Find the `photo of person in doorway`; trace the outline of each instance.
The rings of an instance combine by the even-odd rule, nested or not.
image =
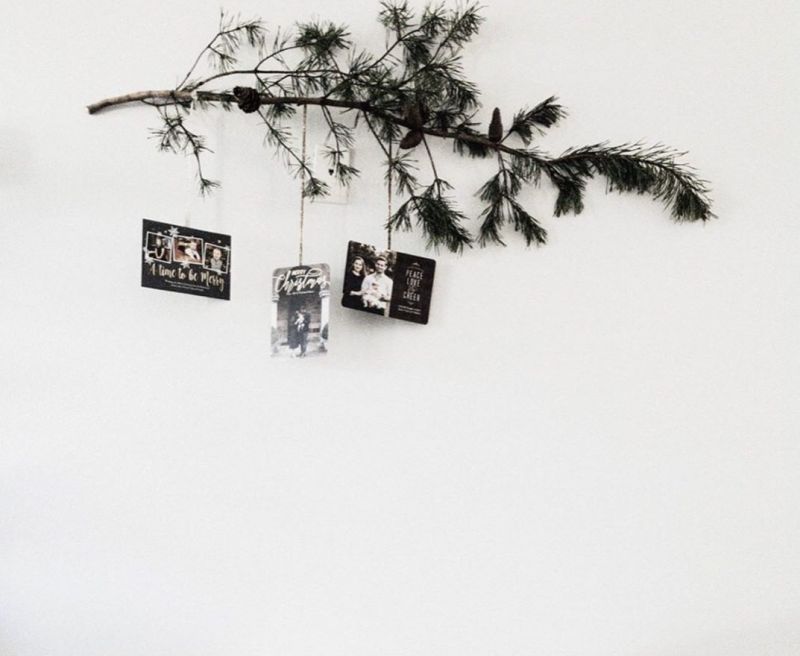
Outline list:
[[[288,335],[289,348],[292,350],[292,357],[305,357],[307,352],[309,328],[311,319],[310,314],[297,308],[290,317],[287,331]]]
[[[279,268],[274,270],[273,277],[271,324],[271,349],[273,357],[296,358],[315,357],[327,353],[329,337],[330,271],[327,264],[313,264]]]

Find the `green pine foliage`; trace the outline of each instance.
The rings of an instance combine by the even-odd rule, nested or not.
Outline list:
[[[545,129],[553,126],[566,116],[566,111],[557,101],[556,97],[550,97],[542,102],[532,109],[522,109],[515,115],[506,137],[516,134],[527,147],[532,141],[534,136],[543,133]]]
[[[436,178],[432,184],[420,190],[416,189],[394,214],[387,224],[387,228],[398,230],[411,230],[414,224],[421,228],[427,240],[427,248],[443,246],[454,252],[461,252],[472,243],[471,235],[461,222],[467,219],[456,207],[446,193],[453,188],[446,181]]]
[[[185,153],[196,158],[200,190],[206,194],[219,184],[203,175],[202,160],[209,150],[203,137],[187,127],[192,113],[218,107],[253,111],[254,125],[294,174],[304,177],[304,193],[312,198],[328,193],[327,185],[316,177],[299,148],[297,106],[320,112],[328,129],[326,160],[330,171],[346,186],[359,176],[358,170],[341,162],[343,153],[366,131],[385,153],[386,181],[400,197],[400,205],[386,226],[399,230],[421,229],[430,246],[460,252],[474,244],[504,244],[504,228],[514,228],[529,246],[544,244],[548,233],[519,203],[521,189],[548,181],[558,190],[553,214],[581,213],[588,180],[597,176],[605,177],[608,191],[647,194],[664,203],[675,221],[704,221],[713,217],[707,183],[682,161],[684,154],[660,145],[598,143],[549,156],[533,145],[540,136],[563,121],[568,113],[554,96],[515,112],[505,132],[497,109],[490,134],[478,118],[481,109],[479,89],[463,72],[462,50],[476,37],[483,19],[476,3],[452,8],[437,2],[416,13],[405,0],[383,0],[377,19],[388,35],[386,48],[376,55],[353,44],[348,27],[325,21],[301,22],[289,31],[277,30],[269,36],[263,22],[221,14],[218,31],[199,54],[179,85],[171,91],[152,92],[141,101],[157,107],[162,125],[152,133],[161,150]],[[440,177],[428,142],[431,138],[450,140],[457,157],[497,158],[497,171],[477,192],[483,206],[475,238],[466,227],[470,220],[456,206],[450,185]],[[234,86],[255,88],[251,95],[257,107],[246,107],[231,93]],[[131,101],[122,97],[100,106]],[[400,144],[413,146],[408,150],[397,149]]]
[[[533,244],[540,245],[546,242],[547,234],[538,221],[525,211],[517,200],[524,181],[524,173],[516,168],[507,166],[503,156],[499,154],[499,171],[483,185],[479,192],[479,197],[487,205],[481,215],[483,221],[480,227],[478,241],[482,247],[491,242],[505,245],[501,237],[501,228],[506,222],[514,226],[514,229],[522,234],[528,246]]]

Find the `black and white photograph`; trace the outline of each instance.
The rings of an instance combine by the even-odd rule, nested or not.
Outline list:
[[[209,297],[230,301],[230,273],[231,237],[227,235],[182,227],[172,224],[143,219],[143,228],[141,286],[150,288]]]
[[[159,262],[168,263],[172,263],[172,240],[170,236],[156,232],[146,232],[146,255],[150,258]]]
[[[228,273],[228,248],[218,243],[214,243],[206,242],[205,246],[204,263],[204,268],[221,273]]]
[[[179,236],[174,239],[174,260],[177,262],[185,262],[191,264],[202,264],[203,239],[192,235],[190,236]]]
[[[435,260],[390,250],[382,250],[375,246],[353,241],[349,241],[342,296],[342,303],[344,307],[382,316],[424,324],[428,322],[435,268]]]
[[[273,272],[271,328],[271,352],[274,357],[299,358],[322,355],[328,352],[330,287],[330,268],[326,263],[279,268]]]

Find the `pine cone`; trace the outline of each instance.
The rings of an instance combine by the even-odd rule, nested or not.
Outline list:
[[[427,106],[423,102],[419,101],[418,103],[421,119],[423,125],[427,123],[430,117],[430,113]]]
[[[255,88],[247,87],[240,87],[238,86],[233,88],[233,94],[236,100],[238,106],[244,113],[252,113],[257,111],[261,104],[261,100],[260,95]]]
[[[403,117],[405,121],[412,130],[417,130],[424,126],[419,104],[416,102],[412,102],[405,106]]]
[[[403,116],[404,120],[412,130],[418,130],[422,128],[429,118],[429,112],[426,106],[420,101],[414,101],[406,105]]]
[[[418,130],[412,130],[407,133],[399,143],[399,147],[402,149],[410,149],[415,147],[420,144],[423,138],[423,133]]]
[[[492,117],[488,132],[488,139],[495,143],[499,143],[503,137],[503,128],[501,116],[499,108],[495,108]]]

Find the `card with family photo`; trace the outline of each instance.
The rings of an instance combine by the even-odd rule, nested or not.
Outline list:
[[[326,264],[313,264],[280,268],[276,269],[273,274],[271,328],[271,351],[273,356],[280,357],[300,358],[322,355],[328,352],[330,289],[330,267]]]
[[[145,287],[230,300],[230,275],[231,237],[227,235],[143,219],[143,236],[141,285]]]
[[[372,245],[349,241],[346,269],[344,280],[342,303],[344,307],[382,316],[424,324],[428,322],[436,262],[431,259],[390,250],[382,250]]]

